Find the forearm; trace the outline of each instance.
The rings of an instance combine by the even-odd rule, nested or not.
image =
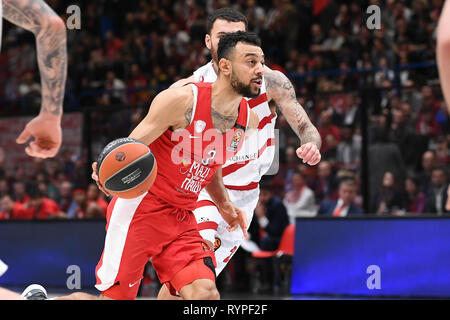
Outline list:
[[[288,78],[280,72],[276,71],[271,71],[266,73],[265,78],[267,91],[269,98],[273,100],[283,114],[290,126],[300,139],[301,145],[303,145],[309,142],[313,143],[320,149],[322,141],[319,133],[315,126],[311,122],[303,107],[300,104],[297,99],[294,87]]]
[[[230,202],[230,201],[227,190],[223,182],[222,173],[222,168],[219,168],[214,175],[211,182],[205,187],[205,189],[208,193],[215,204],[219,206],[223,203],[226,202]]]
[[[448,108],[450,112],[450,5],[449,1],[446,1],[438,24],[437,35],[437,48],[436,55],[439,73],[440,81],[443,92],[444,97],[446,101]]]
[[[56,14],[43,0],[3,0],[3,14],[6,19],[12,23],[32,32],[36,38],[36,48],[38,64],[40,73],[42,92],[42,101],[41,114],[46,114],[60,117],[63,112],[63,104],[65,85],[67,73],[67,62],[66,31],[64,22]]]

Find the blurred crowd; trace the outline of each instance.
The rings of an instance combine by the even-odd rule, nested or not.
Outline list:
[[[279,198],[291,222],[298,216],[332,215],[341,216],[364,213],[401,215],[430,213],[440,215],[446,213],[445,202],[448,196],[450,127],[449,115],[440,90],[435,62],[435,31],[443,0],[372,0],[368,1],[250,0],[129,0],[77,1],[47,0],[48,4],[63,17],[67,18],[66,8],[71,4],[80,5],[82,21],[80,30],[68,30],[69,67],[65,104],[66,113],[89,110],[89,129],[94,155],[121,130],[127,132],[143,118],[154,95],[178,79],[188,76],[197,68],[209,61],[210,57],[204,43],[206,19],[209,13],[221,7],[231,6],[246,14],[249,21],[249,29],[258,33],[262,40],[267,65],[288,75],[296,87],[298,99],[319,131],[323,140],[321,163],[314,167],[303,165],[294,154],[300,143],[282,114],[278,113],[277,126],[279,137],[280,169],[275,176],[269,177],[274,197]],[[86,177],[91,168],[87,160],[83,167],[61,154],[57,159],[36,163],[47,169],[22,177],[18,172],[4,173],[0,183],[2,199],[0,219],[15,217],[14,210],[22,217],[48,217],[30,209],[37,206],[33,199],[39,198],[39,203],[52,203],[52,217],[80,218],[104,215],[104,199]],[[5,23],[2,52],[0,58],[0,72],[9,82],[0,89],[2,110],[8,110],[9,114],[39,109],[39,74],[34,59],[34,38],[28,33]],[[374,4],[382,8],[380,29],[370,29],[365,25],[369,16],[365,8]],[[368,182],[361,179],[364,167],[362,154],[367,156],[369,175]],[[366,195],[362,193],[364,183],[368,186]],[[11,107],[15,103],[23,108]],[[13,59],[19,53],[21,59]]]

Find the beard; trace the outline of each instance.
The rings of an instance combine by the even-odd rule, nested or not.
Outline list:
[[[260,94],[260,90],[259,88],[257,92],[253,92],[250,84],[247,85],[243,83],[235,76],[235,75],[233,71],[231,78],[231,85],[234,90],[238,93],[244,97],[251,98],[255,98],[259,96]]]

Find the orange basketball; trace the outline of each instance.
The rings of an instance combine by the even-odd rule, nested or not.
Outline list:
[[[155,157],[147,145],[135,139],[129,138],[120,138],[111,142],[104,148],[99,157],[97,166],[99,181],[103,186],[111,195],[128,199],[135,198],[147,192],[154,183],[157,173],[157,165]]]

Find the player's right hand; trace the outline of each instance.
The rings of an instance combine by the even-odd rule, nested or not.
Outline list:
[[[247,228],[248,228],[245,212],[236,206],[231,202],[227,201],[217,205],[219,212],[222,216],[229,226],[227,228],[228,231],[231,232],[235,230],[240,226],[245,238],[248,238]]]
[[[98,164],[97,162],[93,162],[92,165],[92,172],[91,177],[96,183],[98,187],[106,196],[110,196],[110,195],[103,186],[99,180],[99,178],[97,174],[97,168]]]
[[[19,145],[27,142],[31,137],[35,137],[24,150],[29,156],[41,158],[45,158],[54,157],[58,152],[60,148],[62,140],[62,131],[60,123],[60,117],[53,115],[42,113],[29,122],[16,140]]]

